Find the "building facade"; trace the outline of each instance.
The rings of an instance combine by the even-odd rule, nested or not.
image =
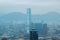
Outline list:
[[[32,29],[30,32],[30,40],[38,40],[38,33],[36,29]]]

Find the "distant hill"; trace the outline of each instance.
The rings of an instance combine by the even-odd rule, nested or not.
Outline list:
[[[14,12],[10,13],[1,17],[0,18],[0,19],[7,20],[24,20],[26,18],[24,14],[19,12]]]
[[[44,20],[42,21],[49,22],[60,22],[60,14],[56,12],[49,12],[43,15],[32,15],[32,22],[38,22]],[[13,20],[20,21],[26,21],[27,19],[27,15],[19,12],[13,12],[11,13],[10,13],[6,15],[0,17],[0,20],[5,21],[15,21]]]
[[[60,13],[54,12],[49,12],[43,15],[41,15],[39,16],[40,15],[36,16],[35,14],[34,18],[36,19],[33,20],[38,20],[39,21],[40,20],[44,22],[60,22]]]

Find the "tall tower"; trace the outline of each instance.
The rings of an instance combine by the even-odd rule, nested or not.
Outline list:
[[[27,8],[27,26],[28,24],[27,29],[27,31],[28,33],[31,28],[31,22],[32,24],[31,19],[31,8]]]
[[[31,8],[29,8],[27,9],[28,19],[28,23],[31,24]]]

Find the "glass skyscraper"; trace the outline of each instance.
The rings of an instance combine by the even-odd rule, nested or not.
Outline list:
[[[38,40],[38,34],[37,30],[33,28],[34,29],[30,30],[30,40]]]

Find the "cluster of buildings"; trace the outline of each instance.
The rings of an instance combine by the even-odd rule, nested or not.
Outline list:
[[[29,20],[28,23],[29,30],[32,30],[30,29],[35,28],[38,32],[39,36],[47,36],[47,31],[48,33],[47,29],[48,31],[47,24],[45,23],[38,23],[40,22],[36,23],[33,23],[31,17],[31,8],[28,8],[27,12],[28,16],[27,20],[28,19]]]
[[[27,11],[27,16],[28,14],[27,20],[28,18],[27,24],[27,28],[30,29],[26,31],[28,32],[29,30],[29,33],[27,33],[28,37],[27,35],[27,39],[26,37],[21,37],[17,39],[20,40],[50,40],[48,39],[53,40],[60,40],[58,39],[53,37],[49,37],[48,34],[48,30],[47,23],[33,23],[31,19],[31,8],[28,8]],[[4,40],[8,40],[5,38],[1,39]],[[18,40],[16,39],[18,38],[14,39],[14,40]],[[27,34],[25,34],[25,35],[26,35]]]

